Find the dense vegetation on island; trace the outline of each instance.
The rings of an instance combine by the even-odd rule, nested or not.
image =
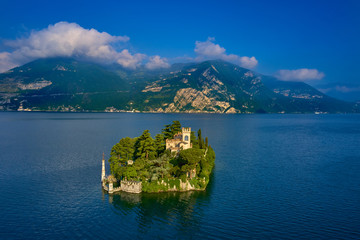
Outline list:
[[[214,166],[215,158],[215,152],[208,143],[208,138],[202,138],[201,129],[199,129],[196,136],[194,132],[191,132],[191,137],[192,149],[181,150],[177,153],[165,149],[165,143],[166,139],[172,139],[176,133],[181,132],[181,125],[179,121],[173,121],[173,123],[165,126],[161,133],[157,134],[154,140],[151,136],[149,130],[145,130],[140,137],[132,138],[123,138],[111,148],[111,156],[109,160],[112,175],[119,181],[126,180],[142,181],[142,192],[176,191],[181,190],[180,183],[190,184],[193,190],[204,190],[209,182],[209,177]],[[196,176],[191,177],[190,172],[196,172]]]

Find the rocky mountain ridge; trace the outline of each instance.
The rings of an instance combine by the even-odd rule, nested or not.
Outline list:
[[[53,58],[55,59],[41,59],[0,74],[0,110],[65,111],[110,111],[173,112],[181,112],[196,113],[200,112],[219,113],[301,113],[327,112],[331,113],[344,112],[359,112],[359,106],[354,103],[348,103],[329,97],[308,85],[300,82],[287,82],[279,81],[271,77],[262,75],[230,63],[219,60],[207,61],[199,63],[175,64],[168,69],[150,71],[143,68],[132,71],[113,66],[109,67],[96,64],[77,61],[73,59]]]

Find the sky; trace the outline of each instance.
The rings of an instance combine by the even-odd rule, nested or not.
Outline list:
[[[332,96],[349,101],[360,101],[360,79],[358,70],[360,63],[360,0],[324,1],[309,0],[265,1],[255,0],[249,1],[208,0],[176,1],[108,1],[37,1],[2,0],[0,19],[0,71],[3,72],[11,68],[39,58],[61,56],[81,58],[104,63],[117,63],[125,67],[134,69],[143,63],[148,69],[165,68],[176,62],[200,61],[210,59],[221,59],[234,63],[262,74],[274,76],[282,81],[303,81]]]

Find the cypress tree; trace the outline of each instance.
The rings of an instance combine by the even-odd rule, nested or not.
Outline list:
[[[174,123],[167,125],[166,124],[164,129],[162,129],[162,134],[163,134],[165,139],[172,139],[174,135],[182,131],[180,122],[176,120],[172,122]]]
[[[154,141],[151,137],[149,130],[145,130],[142,135],[138,138],[136,143],[135,146],[136,149],[135,156],[139,158],[143,158],[148,159],[154,157],[155,150]]]
[[[195,148],[199,148],[198,144],[198,140],[196,138],[194,131],[191,131],[190,139],[192,144],[192,147]]]
[[[181,132],[181,125],[179,121],[173,121],[173,124],[171,126],[172,137],[176,134],[180,132]]]
[[[155,145],[156,151],[158,156],[165,151],[165,144],[164,135],[162,134],[157,134],[155,137]]]
[[[199,129],[198,132],[198,140],[199,148],[202,149],[203,149],[203,141],[201,133],[201,129]]]

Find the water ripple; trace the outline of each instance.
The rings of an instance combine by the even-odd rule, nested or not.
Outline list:
[[[2,137],[0,141],[0,239],[170,239],[360,239],[360,132],[360,115],[332,115],[319,117],[312,115],[185,115],[181,114],[173,115],[151,114],[147,115],[125,114],[104,115],[100,114],[52,114],[0,113],[0,130]],[[151,194],[131,194],[121,193],[110,196],[102,192],[99,181],[101,166],[101,152],[108,152],[112,145],[122,137],[139,135],[144,127],[153,133],[161,131],[161,126],[175,119],[196,129],[201,127],[204,135],[208,136],[217,154],[216,166],[207,190],[202,192]]]

